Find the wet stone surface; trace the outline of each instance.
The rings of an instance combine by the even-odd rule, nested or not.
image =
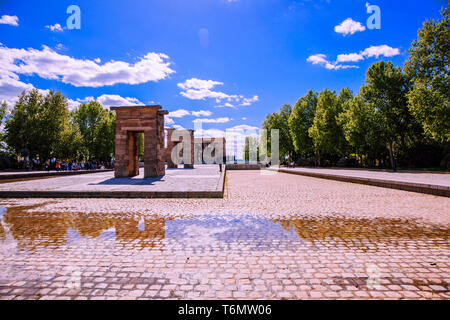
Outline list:
[[[447,203],[445,198],[388,190],[383,196],[412,198],[408,201],[418,200],[417,211],[423,218],[397,207],[401,201],[391,203],[385,199],[377,215],[370,213],[370,194],[378,195],[385,189],[286,175],[265,178],[251,172],[230,174],[228,185],[230,191],[225,199],[193,200],[106,200],[74,199],[50,201],[46,199],[20,200],[2,200],[0,212],[0,299],[301,299],[449,299],[450,266],[449,255],[450,251]],[[249,190],[240,179],[259,181],[265,184],[281,180],[286,184],[302,182],[300,186],[291,190],[302,198],[302,204],[295,202],[296,197],[281,201],[295,207],[298,214],[286,213],[278,199],[286,197],[286,188],[281,193],[271,192],[272,207],[256,205],[251,195],[258,194],[259,189]],[[341,213],[319,210],[304,200],[312,195],[305,188],[314,188],[316,183],[322,184],[323,194],[313,191],[317,201],[326,208],[329,188],[356,192],[349,200],[357,211]],[[248,208],[247,213],[242,213],[241,208]],[[441,213],[437,218],[432,211]]]

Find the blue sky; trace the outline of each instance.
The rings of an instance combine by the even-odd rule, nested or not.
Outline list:
[[[71,108],[81,101],[97,99],[105,105],[144,104],[160,104],[172,113],[166,123],[176,127],[193,128],[195,119],[202,119],[203,128],[209,130],[260,127],[266,115],[277,110],[284,103],[293,104],[310,89],[318,91],[327,88],[338,91],[343,87],[349,87],[357,92],[364,81],[366,68],[380,59],[391,61],[401,67],[407,57],[407,50],[425,19],[438,19],[440,8],[448,3],[443,0],[424,0],[369,1],[369,5],[377,5],[381,10],[381,30],[368,30],[366,22],[370,15],[366,11],[367,0],[175,0],[83,1],[79,0],[35,1],[0,0],[0,99],[12,103],[20,90],[33,88],[61,90],[70,100]],[[66,21],[69,16],[66,11],[70,4],[78,5],[81,11],[81,29],[68,30]]]

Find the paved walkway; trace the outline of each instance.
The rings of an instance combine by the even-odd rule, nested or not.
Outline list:
[[[60,171],[18,171],[4,172],[0,172],[0,183],[6,183],[20,180],[31,179],[37,179],[45,177],[60,176],[67,176],[88,174],[104,172],[111,172],[111,169],[96,169],[96,170]]]
[[[280,172],[320,177],[334,179],[342,181],[353,182],[403,190],[446,196],[450,196],[450,173],[413,173],[387,172],[363,170],[339,169],[333,169],[321,168],[317,169],[309,168],[283,168],[279,168]],[[270,169],[276,170],[274,167]]]
[[[36,197],[59,197],[60,193],[63,197],[76,197],[80,194],[85,197],[86,195],[94,197],[108,196],[110,194],[119,197],[136,194],[155,196],[159,193],[168,192],[175,194],[194,192],[222,192],[222,185],[220,185],[221,174],[218,165],[198,165],[193,169],[166,169],[166,175],[162,177],[150,178],[143,179],[143,169],[140,170],[140,175],[132,178],[114,178],[114,172],[112,171],[82,175],[60,177],[27,181],[22,181],[0,184],[0,194],[4,197],[9,197],[10,192],[14,196],[21,196],[20,192],[24,192],[25,196]]]
[[[388,172],[380,171],[362,170],[340,169],[330,169],[322,168],[324,169],[302,168],[282,168],[289,170],[305,172],[324,173],[336,175],[342,175],[354,177],[358,177],[372,179],[377,179],[395,181],[399,181],[417,183],[430,184],[442,186],[450,187],[450,173],[416,173]]]
[[[259,171],[229,171],[226,198],[219,199],[0,199],[0,284],[0,298],[8,299],[303,299],[449,299],[450,267],[450,198],[429,195],[280,173],[262,175]]]

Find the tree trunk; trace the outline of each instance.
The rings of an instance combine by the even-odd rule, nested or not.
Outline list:
[[[388,144],[388,147],[390,159],[391,165],[393,172],[396,172],[396,163],[394,155],[394,141],[390,141]]]

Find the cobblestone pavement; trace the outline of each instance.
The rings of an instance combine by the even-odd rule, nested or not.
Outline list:
[[[357,177],[373,179],[378,179],[390,181],[396,181],[427,184],[450,187],[450,173],[421,173],[389,172],[381,171],[359,170],[346,169],[310,168],[282,168],[289,170],[304,172],[321,173],[335,175],[341,175],[353,177]]]
[[[226,196],[222,199],[0,199],[0,295],[4,299],[283,299],[449,299],[450,266],[449,253],[450,199],[402,191],[280,173],[261,175],[259,171],[229,171]]]
[[[53,178],[21,181],[0,184],[0,190],[5,191],[13,190],[16,191],[71,191],[75,192],[80,191],[159,191],[215,191],[218,185],[220,174],[218,165],[197,165],[195,169],[166,169],[166,175],[162,177],[149,178],[143,179],[144,171],[142,167],[140,170],[140,175],[132,178],[114,178],[114,172],[112,171],[72,176],[57,177]]]

